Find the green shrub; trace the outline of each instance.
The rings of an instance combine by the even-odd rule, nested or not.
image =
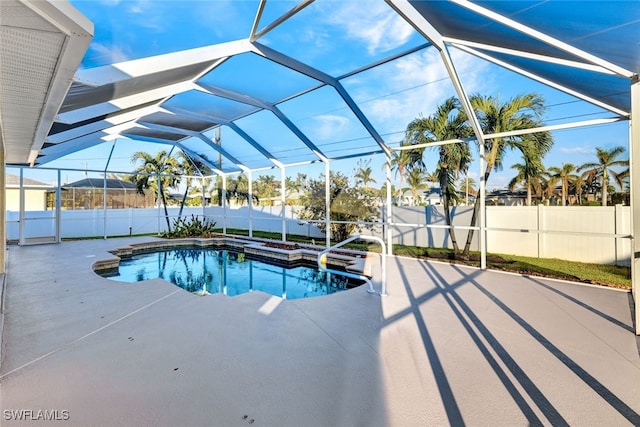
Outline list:
[[[173,230],[162,233],[162,237],[171,238],[196,237],[211,237],[215,234],[214,230],[216,222],[203,217],[201,218],[192,214],[190,218],[177,218],[173,224]]]

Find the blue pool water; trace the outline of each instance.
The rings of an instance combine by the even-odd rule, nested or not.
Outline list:
[[[354,284],[344,277],[304,266],[288,268],[246,258],[244,254],[226,250],[215,249],[190,249],[180,248],[136,255],[121,260],[118,272],[104,275],[111,279],[126,282],[136,282],[157,278],[166,280],[186,290],[200,295],[210,293],[221,293],[232,296],[258,290],[287,299],[304,298],[335,293],[359,285]]]

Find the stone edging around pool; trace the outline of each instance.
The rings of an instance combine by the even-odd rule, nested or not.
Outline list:
[[[132,244],[109,252],[113,254],[113,258],[96,260],[92,265],[93,270],[117,269],[121,258],[131,256],[135,254],[158,250],[185,247],[196,247],[200,248],[221,247],[238,250],[250,255],[282,262],[295,262],[304,261],[316,263],[318,255],[325,248],[311,245],[302,245],[264,239],[244,239],[232,237],[216,237],[214,238],[192,238],[157,240],[141,243]],[[339,253],[327,253],[327,265],[345,268],[346,271],[371,277],[371,263],[377,261],[377,256],[366,252],[341,249]],[[267,246],[270,244],[276,246],[290,246],[294,249],[285,249],[281,247]]]

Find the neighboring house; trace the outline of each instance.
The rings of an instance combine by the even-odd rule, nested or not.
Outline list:
[[[421,206],[425,205],[427,206],[442,205],[443,202],[441,192],[439,187],[434,187],[427,190],[419,191],[415,200],[410,190],[405,190],[400,196],[397,204],[401,206]],[[465,193],[457,191],[458,202],[451,200],[451,206],[458,205],[465,205]],[[469,194],[469,204],[475,202],[475,196]]]
[[[23,180],[24,193],[25,201],[24,205],[25,211],[40,211],[45,210],[46,204],[46,193],[55,186],[35,180],[24,177]],[[5,175],[6,197],[6,210],[18,212],[20,209],[20,176],[8,173]]]
[[[486,205],[493,206],[522,206],[526,205],[527,196],[527,192],[525,190],[515,191],[511,191],[502,189],[504,190],[495,190],[487,193],[485,199]]]
[[[105,180],[102,178],[86,178],[75,182],[66,184],[61,187],[61,207],[68,210],[75,209],[104,209],[104,204]],[[145,191],[145,194],[138,193],[136,187],[133,183],[117,179],[106,179],[107,209],[140,208],[155,207],[155,196],[152,191]],[[55,209],[55,189],[52,189],[47,192],[47,209]]]

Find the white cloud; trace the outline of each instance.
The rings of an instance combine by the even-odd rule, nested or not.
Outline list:
[[[215,35],[217,39],[230,40],[249,36],[252,20],[247,19],[250,15],[252,18],[257,10],[257,5],[252,2],[232,0],[218,0],[214,1],[197,1],[192,6],[192,14],[201,21],[201,25],[208,28],[208,31]],[[263,21],[260,27],[265,26]]]
[[[130,13],[139,14],[148,13],[153,11],[153,7],[148,0],[138,0],[134,1],[128,2],[128,10]]]
[[[106,63],[114,63],[127,61],[130,59],[123,47],[119,46],[100,44],[102,43],[92,43],[91,48],[94,52],[96,58],[100,58],[99,62]]]
[[[382,133],[403,131],[408,123],[417,117],[430,115],[447,98],[456,94],[437,50],[432,48],[419,53],[402,58],[388,65],[371,71],[376,84],[372,86],[363,82],[351,81],[356,86],[355,97],[361,101],[362,107]],[[486,74],[487,65],[480,60],[468,55],[457,55],[453,58],[458,74],[463,76],[463,85],[467,93],[471,94],[482,90],[489,78]]]
[[[127,18],[135,21],[137,26],[157,32],[164,32],[172,26],[171,21],[176,17],[169,4],[163,4],[163,2],[154,2],[150,0],[138,0],[134,1],[128,1],[126,4],[128,13],[135,16]]]
[[[350,123],[349,119],[345,117],[337,115],[330,115],[321,115],[314,117],[316,124],[314,128],[315,139],[322,141],[334,139],[338,136],[344,133],[345,129],[347,129]]]
[[[354,2],[332,3],[329,5],[333,8],[339,5],[337,10],[330,14],[329,23],[346,29],[348,36],[365,43],[369,54],[387,50],[405,43],[414,33],[412,27],[407,23],[388,6],[384,3],[379,1],[358,1]]]
[[[583,147],[563,147],[559,148],[559,151],[565,154],[592,154],[596,151],[591,147],[587,147],[581,146]]]

